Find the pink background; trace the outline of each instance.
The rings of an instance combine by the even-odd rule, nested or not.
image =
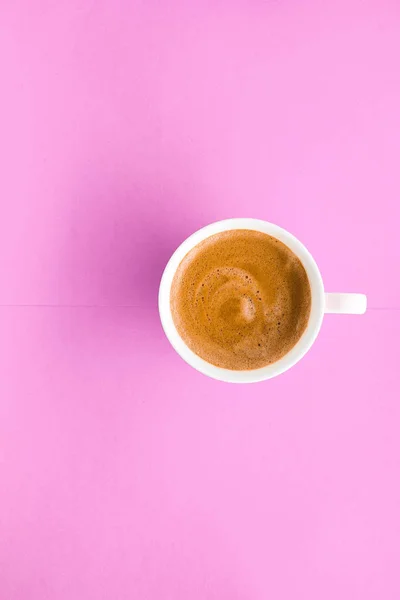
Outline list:
[[[185,2],[176,0],[156,1],[1,0],[0,9],[0,282],[0,600],[296,600],[398,600],[400,596],[400,420],[398,346],[400,337],[399,230],[400,207],[400,4],[395,0]],[[327,317],[315,346],[297,367],[275,380],[250,386],[234,386],[207,379],[187,366],[171,349],[158,323],[157,290],[162,269],[175,247],[194,230],[214,220],[237,216],[264,218],[289,229],[307,245],[319,263],[328,290],[367,292],[370,310],[364,317]]]

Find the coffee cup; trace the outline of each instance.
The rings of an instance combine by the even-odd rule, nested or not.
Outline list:
[[[362,314],[366,312],[367,300],[365,294],[351,293],[326,293],[318,266],[309,251],[296,237],[281,227],[259,219],[235,218],[212,223],[195,232],[180,245],[170,258],[163,273],[159,290],[159,314],[164,331],[175,351],[190,365],[205,375],[218,380],[234,383],[247,383],[263,381],[281,374],[295,365],[309,350],[318,336],[324,316],[328,313],[343,314]],[[267,234],[277,239],[287,246],[300,260],[307,274],[311,290],[311,308],[308,323],[301,337],[292,349],[276,362],[260,368],[248,370],[234,370],[218,367],[204,360],[190,349],[183,340],[176,329],[172,315],[170,302],[172,281],[179,265],[188,252],[208,237],[222,232],[239,229],[252,230]]]

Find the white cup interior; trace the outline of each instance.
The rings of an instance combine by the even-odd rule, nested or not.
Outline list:
[[[159,292],[159,309],[162,326],[171,344],[179,355],[190,365],[205,375],[222,381],[236,383],[250,383],[269,379],[286,371],[299,361],[311,347],[317,336],[321,326],[324,312],[324,290],[322,278],[316,263],[310,253],[300,241],[281,227],[262,220],[243,218],[235,218],[212,223],[194,233],[179,246],[170,259],[165,269],[161,280]],[[312,300],[310,316],[307,326],[302,336],[296,344],[289,352],[276,362],[265,367],[252,370],[236,371],[218,367],[207,362],[197,355],[187,346],[178,333],[173,322],[170,306],[170,291],[174,275],[181,261],[191,249],[203,240],[212,235],[232,229],[249,229],[266,233],[278,239],[288,246],[300,259],[307,273],[311,288]]]

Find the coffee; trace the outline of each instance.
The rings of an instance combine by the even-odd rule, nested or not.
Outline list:
[[[178,333],[191,350],[211,364],[231,370],[249,370],[263,367],[275,362],[289,352],[298,341],[306,329],[311,309],[311,290],[307,274],[299,258],[283,243],[270,235],[256,231],[236,229],[223,232],[209,237],[190,250],[179,265],[172,282],[170,300],[172,317]]]

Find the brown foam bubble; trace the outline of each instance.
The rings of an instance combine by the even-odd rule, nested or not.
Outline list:
[[[302,335],[307,325],[311,308],[311,289],[305,269],[295,254],[283,243],[269,235],[251,230],[231,230],[211,236],[192,249],[181,262],[174,277],[171,288],[171,310],[173,319],[178,332],[189,348],[209,363],[232,370],[248,370],[262,367],[277,361],[293,348]]]

